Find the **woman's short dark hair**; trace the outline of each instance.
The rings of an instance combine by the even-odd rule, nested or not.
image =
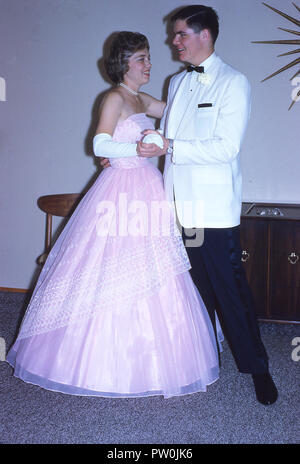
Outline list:
[[[124,76],[129,69],[128,64],[129,58],[136,52],[140,50],[147,49],[149,50],[149,46],[148,39],[143,34],[135,32],[123,31],[119,32],[111,44],[109,54],[104,62],[106,71],[113,83],[118,84],[123,81]]]
[[[201,32],[201,30],[206,29],[210,30],[213,42],[214,44],[219,34],[219,25],[218,16],[216,12],[213,8],[201,5],[191,5],[183,8],[178,11],[171,17],[171,21],[174,22],[177,20],[185,20],[188,26],[194,30],[197,33]]]

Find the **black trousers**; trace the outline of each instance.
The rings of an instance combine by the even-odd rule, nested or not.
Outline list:
[[[215,329],[215,311],[217,312],[224,334],[227,340],[239,371],[245,373],[263,373],[268,371],[268,357],[261,339],[253,299],[241,261],[240,228],[238,227],[219,229],[205,229],[203,245],[194,247],[188,246],[187,236],[189,241],[191,240],[190,233],[186,235],[183,228],[183,238],[192,268],[190,272],[194,282],[198,289],[205,304]]]

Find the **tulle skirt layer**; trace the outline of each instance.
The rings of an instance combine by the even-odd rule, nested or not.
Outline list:
[[[74,324],[52,331],[17,341],[7,356],[7,360],[15,369],[15,375],[23,380],[51,390],[72,394],[82,395],[120,397],[163,395],[167,397],[203,391],[218,378],[218,355],[212,327],[200,296],[194,286],[187,272],[173,278],[155,294],[150,297],[138,301],[127,311],[123,311],[122,302],[97,314],[83,323]]]

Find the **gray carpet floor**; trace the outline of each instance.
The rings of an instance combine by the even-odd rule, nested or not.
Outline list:
[[[226,341],[223,343],[222,363],[219,381],[208,387],[207,392],[167,399],[156,397],[133,399],[115,399],[72,396],[51,392],[30,384],[25,383],[13,376],[13,370],[7,362],[0,362],[0,443],[11,444],[300,444],[299,422],[300,362],[292,360],[292,340],[300,335],[300,325],[260,323],[262,337],[270,358],[270,369],[279,391],[279,397],[276,403],[270,406],[264,406],[257,403],[251,377],[238,372]],[[4,338],[7,351],[14,340],[29,297],[25,294],[0,292],[0,337]]]

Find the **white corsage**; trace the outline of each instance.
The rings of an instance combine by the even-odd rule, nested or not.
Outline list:
[[[202,84],[206,86],[210,85],[212,81],[212,76],[210,74],[206,73],[199,73],[197,77],[197,81]]]
[[[143,144],[144,143],[153,143],[157,145],[158,147],[163,148],[163,140],[161,136],[159,134],[155,133],[151,133],[147,135],[142,139]]]

